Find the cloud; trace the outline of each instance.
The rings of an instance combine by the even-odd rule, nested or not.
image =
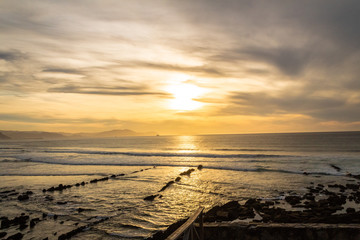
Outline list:
[[[82,71],[77,69],[61,68],[47,68],[42,71],[44,72],[57,73],[74,74],[81,74],[84,72]]]
[[[155,62],[135,61],[130,64],[134,67],[140,67],[156,69],[169,71],[173,71],[187,73],[192,74],[197,73],[201,75],[213,76],[214,77],[225,76],[226,74],[219,69],[215,67],[203,65],[204,66],[190,66],[178,65],[163,63]]]
[[[0,51],[0,59],[11,62],[12,61],[21,60],[25,58],[27,56],[19,51],[15,50],[11,50],[9,51]]]
[[[158,116],[170,118],[174,116],[160,108],[166,106],[162,100],[169,95],[162,91],[171,82],[174,75],[179,74],[191,75],[190,79],[199,86],[212,90],[197,100],[206,102],[205,107],[197,112],[180,113],[190,118],[191,114],[204,119],[215,111],[218,117],[238,115],[258,116],[265,118],[274,115],[299,114],[323,121],[359,121],[360,57],[360,15],[360,2],[356,0],[300,1],[232,0],[166,1],[161,0],[147,1],[142,0],[126,1],[109,0],[99,1],[51,1],[41,0],[30,3],[2,0],[0,6],[0,96],[27,96],[39,105],[50,103],[44,96],[55,95],[50,93],[66,93],[92,95],[93,100],[99,96],[128,97],[126,106],[117,106],[117,112],[140,105],[135,96],[148,96],[150,105],[154,103],[159,109],[144,111],[142,118],[153,117],[155,111],[162,112]],[[8,100],[6,104],[20,110],[19,101]],[[83,115],[94,116],[93,109],[82,109]],[[28,117],[27,122],[34,121]]]
[[[122,122],[123,121],[113,118],[105,118],[107,119],[101,118],[58,118],[47,115],[43,115],[39,116],[26,114],[10,113],[0,113],[0,117],[1,121],[19,122],[36,123],[55,124],[53,125],[60,124],[86,124],[99,123],[112,125],[113,124],[121,124]]]
[[[316,91],[310,92],[306,91],[305,88],[299,92],[292,92],[290,91],[278,93],[256,92],[235,92],[229,96],[232,103],[228,106],[222,109],[219,114],[232,115],[266,116],[288,114],[300,114],[323,120],[335,121],[354,122],[358,121],[360,118],[360,112],[356,110],[360,108],[360,101],[356,102],[351,102],[349,98],[343,95],[333,96],[319,96]]]
[[[50,88],[49,87],[48,92],[67,93],[85,94],[104,95],[124,96],[139,95],[152,95],[167,96],[168,94],[161,92],[148,91],[145,87],[119,87],[113,86],[109,87],[99,86],[83,86],[65,85],[67,86]]]

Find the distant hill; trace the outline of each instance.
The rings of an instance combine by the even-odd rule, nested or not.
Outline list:
[[[52,139],[75,138],[107,138],[127,136],[153,136],[158,135],[154,132],[139,133],[128,129],[124,129],[120,130],[114,130],[101,132],[91,133],[57,133],[53,132],[33,131],[1,131],[0,139]]]
[[[100,138],[112,137],[123,136],[136,136],[137,134],[137,133],[131,130],[127,129],[122,129],[124,130],[114,130],[102,132],[96,133],[90,133],[89,135],[93,137]]]
[[[65,136],[61,134],[52,132],[33,131],[3,131],[1,132],[12,139],[55,139],[64,138]]]
[[[154,132],[139,133],[132,130],[127,129],[123,129],[121,130],[114,130],[101,132],[93,133],[82,133],[72,134],[71,137],[77,137],[96,138],[109,138],[113,137],[132,136],[154,136],[157,134]]]
[[[10,137],[5,135],[1,132],[0,133],[0,140],[5,140],[12,139]]]

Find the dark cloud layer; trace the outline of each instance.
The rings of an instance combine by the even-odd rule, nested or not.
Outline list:
[[[24,58],[26,58],[24,57],[26,56],[19,51],[14,50],[10,51],[0,51],[0,59],[2,59],[6,61],[11,61],[20,60]]]
[[[289,91],[274,95],[264,92],[252,92],[254,93],[243,92],[233,93],[230,98],[233,104],[230,106],[222,110],[221,114],[240,115],[254,115],[263,116],[281,114],[303,114],[324,120],[343,121],[358,121],[360,118],[360,113],[358,110],[360,107],[360,102],[356,103],[349,102],[346,96],[334,96],[330,97],[322,96],[317,96],[316,93],[304,92],[296,93]]]
[[[77,69],[61,68],[47,68],[43,70],[43,72],[58,73],[75,74],[79,74],[83,73],[82,71]]]
[[[48,89],[48,92],[67,93],[85,94],[104,95],[124,96],[141,95],[154,95],[167,96],[168,94],[161,92],[156,92],[150,91],[146,88],[144,87],[119,87],[111,86],[113,87],[96,86],[90,87],[92,86],[81,86],[67,85],[65,86],[52,88]]]

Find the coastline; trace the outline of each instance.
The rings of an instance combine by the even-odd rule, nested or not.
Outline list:
[[[335,135],[320,144],[315,144],[323,138],[319,135],[273,135],[239,135],[131,138],[125,139],[79,140],[13,142],[2,145],[0,164],[0,199],[1,203],[0,216],[4,223],[4,228],[0,232],[6,232],[5,239],[18,233],[24,234],[23,239],[57,239],[61,236],[76,239],[130,239],[137,240],[149,237],[159,231],[164,231],[169,225],[189,216],[201,205],[211,218],[211,209],[218,206],[212,221],[206,223],[208,227],[217,225],[221,229],[227,224],[252,227],[268,224],[276,228],[274,224],[298,224],[298,222],[321,222],[325,220],[311,218],[313,214],[323,215],[323,211],[342,216],[337,219],[330,217],[324,219],[337,223],[345,220],[348,216],[355,218],[359,210],[357,200],[359,165],[359,142],[345,134]],[[340,194],[346,195],[346,203],[342,204],[343,198]],[[329,198],[340,203],[325,202]],[[201,170],[197,168],[200,164],[204,166]],[[6,222],[10,222],[9,227],[5,228]],[[234,207],[228,211],[229,205]],[[233,220],[231,216],[238,216]],[[287,201],[299,203],[292,204]]]
[[[348,183],[343,185],[341,184],[329,184],[326,186],[314,183],[307,187],[308,191],[304,194],[297,194],[289,192],[288,195],[281,199],[271,199],[251,198],[241,203],[238,201],[230,201],[223,205],[215,206],[203,214],[203,221],[205,232],[205,239],[225,239],[236,239],[240,235],[245,239],[357,239],[360,235],[360,183],[357,176],[349,175]],[[188,219],[183,219],[171,225],[164,231],[159,231],[146,240],[163,240],[184,223]],[[270,232],[275,235],[270,236]]]
[[[238,198],[242,200],[232,200],[222,205],[207,207],[204,217],[205,225],[216,227],[223,229],[226,224],[241,226],[254,226],[258,224],[270,224],[270,229],[277,229],[276,224],[303,223],[332,224],[335,229],[337,224],[360,224],[360,183],[356,175],[333,177],[332,181],[325,184],[322,177],[317,178],[310,175],[303,175],[304,178],[318,179],[322,183],[312,182],[306,187],[304,192],[294,191],[279,192],[280,196],[273,198]],[[21,192],[16,189],[9,189],[0,192],[1,201],[9,201],[15,206],[30,206],[33,201],[43,200],[53,212],[44,212],[38,211],[10,213],[7,217],[2,209],[0,236],[21,239],[21,233],[23,238],[40,237],[36,234],[42,231],[48,234],[47,239],[69,239],[75,236],[79,239],[84,239],[92,235],[99,237],[90,231],[100,226],[105,227],[114,220],[119,216],[124,216],[122,212],[124,209],[115,209],[116,213],[112,216],[99,214],[99,209],[77,204],[68,198],[67,194],[77,192],[84,194],[86,190],[108,188],[133,177],[142,175],[156,171],[160,174],[164,169],[151,167],[147,167],[122,173],[105,176],[89,176],[82,182],[80,177],[69,176],[68,181],[64,181],[58,184],[35,191],[29,190]],[[151,195],[137,195],[139,201],[148,206],[155,206],[161,202],[167,202],[170,196],[180,198],[173,193],[179,194],[177,187],[189,181],[193,181],[210,170],[198,165],[198,168],[188,168],[180,171],[169,181],[162,180],[147,193]],[[154,235],[147,239],[164,239],[164,235],[153,229]],[[126,237],[119,234],[107,235],[105,239],[122,239]],[[182,222],[177,221],[169,228],[173,228]],[[164,226],[171,224],[171,220],[166,222]],[[132,239],[144,239],[139,236]],[[65,212],[68,207],[70,213]],[[187,215],[192,212],[190,208]],[[334,179],[339,179],[337,184]]]

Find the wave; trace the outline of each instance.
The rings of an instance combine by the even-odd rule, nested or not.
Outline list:
[[[274,149],[256,149],[248,148],[250,149],[244,148],[237,149],[235,148],[222,148],[218,149],[214,149],[217,151],[239,151],[256,152],[269,152],[273,151],[274,153],[274,151],[279,152],[277,151],[282,151],[284,150]]]
[[[202,168],[206,169],[223,170],[229,171],[250,172],[269,172],[278,173],[304,175],[302,174],[315,175],[343,176],[347,174],[339,172],[334,172],[329,169],[331,171],[309,171],[297,170],[277,169],[273,169],[262,167],[245,168],[237,167],[215,166],[206,166],[206,165]],[[76,162],[78,163],[72,162],[56,162],[43,160],[25,159],[24,162],[30,162],[48,164],[64,165],[79,166],[130,166],[137,167],[135,166],[142,167],[191,167],[196,168],[199,164],[182,164],[160,163],[98,163],[82,163]],[[73,174],[74,175],[92,175],[86,173],[82,174],[81,173]],[[57,176],[57,174],[47,174],[50,176]],[[101,173],[94,173],[93,175],[101,175]],[[10,174],[0,174],[1,176],[6,176]],[[65,176],[67,175],[60,174],[58,176]],[[42,174],[38,176],[47,176]],[[103,175],[108,175],[107,173]]]
[[[0,150],[20,150],[24,148],[14,147],[0,147]]]
[[[57,150],[47,150],[46,153],[70,153],[83,154],[106,155],[121,155],[132,156],[155,157],[191,157],[214,158],[275,158],[292,157],[296,156],[288,155],[266,154],[225,154],[203,153],[198,153],[176,152],[127,152],[105,151],[93,151],[89,150],[85,151],[81,150],[63,150],[65,151]]]
[[[25,159],[4,159],[0,160],[0,162],[31,162],[31,159],[29,158]]]
[[[0,176],[35,176],[33,177],[42,176],[107,176],[110,174],[100,173],[72,173],[74,174],[68,173],[0,173]]]

